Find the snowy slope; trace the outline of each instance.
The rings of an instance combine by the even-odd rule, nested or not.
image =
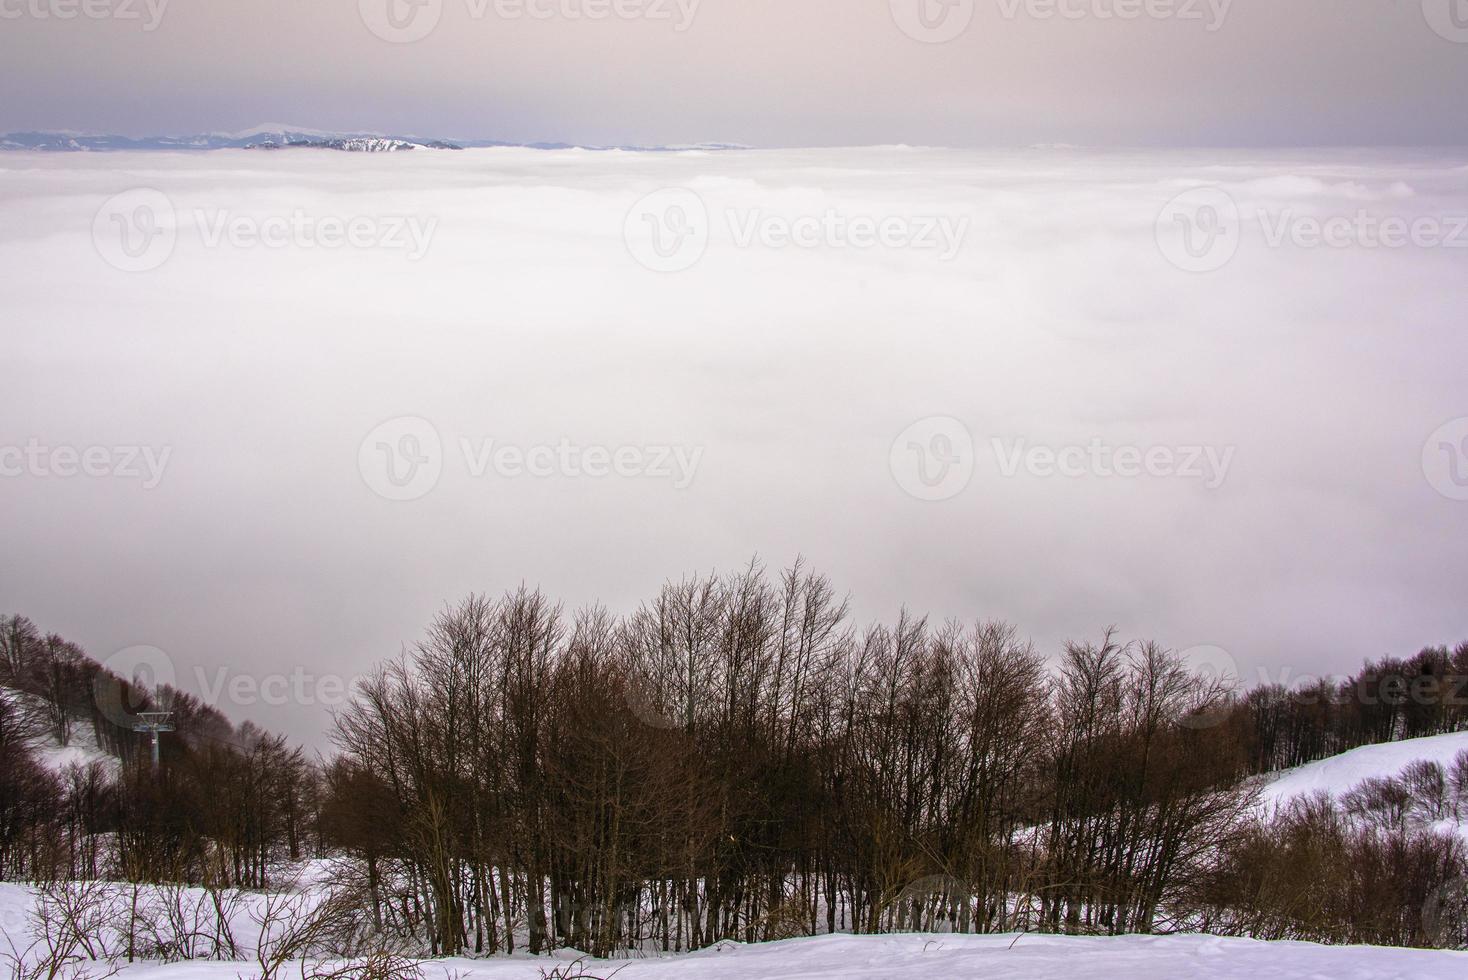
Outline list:
[[[1443,980],[1468,976],[1468,952],[1270,942],[1196,935],[1101,937],[1081,937],[1032,934],[987,936],[902,934],[881,936],[838,935],[752,945],[724,942],[714,948],[687,955],[585,963],[583,976],[624,980],[914,980],[980,978],[987,980],[1172,980],[1185,977],[1191,980]],[[263,898],[251,893],[229,908],[241,961],[218,962],[201,959],[170,964],[149,963],[121,964],[120,980],[250,980],[259,973],[251,957],[259,932],[250,912]],[[539,980],[556,968],[568,968],[577,954],[565,950],[552,957],[519,956],[423,962],[422,980]],[[27,924],[35,893],[24,885],[0,883],[0,950],[29,946]],[[313,894],[324,867],[307,866],[298,886]],[[198,889],[185,889],[185,906],[205,898]],[[290,964],[283,976],[300,976],[300,964]]]
[[[1286,771],[1264,787],[1260,802],[1267,806],[1276,806],[1294,798],[1322,791],[1337,798],[1369,778],[1398,776],[1408,765],[1420,760],[1436,761],[1448,770],[1458,753],[1468,749],[1468,731],[1366,746]]]
[[[93,762],[99,762],[114,770],[118,763],[116,758],[98,746],[93,728],[88,722],[79,721],[73,723],[67,746],[60,745],[53,736],[45,736],[29,743],[36,760],[54,772],[62,773],[71,765],[86,766]],[[35,698],[8,687],[0,687],[0,698],[15,702],[40,703]]]
[[[119,762],[116,758],[99,749],[95,745],[81,739],[73,739],[71,743],[64,747],[51,743],[36,747],[36,759],[52,770],[60,773],[74,765],[84,768],[94,762],[100,762],[110,770],[116,770]]]
[[[661,959],[585,964],[587,976],[607,977],[616,971],[617,980],[960,980],[967,977],[988,980],[1115,980],[1171,980],[1184,977],[1194,980],[1447,980],[1468,976],[1468,953],[1360,947],[1328,947],[1302,943],[1271,943],[1198,936],[1093,938],[1028,935],[987,937],[899,935],[874,937],[835,936],[750,946],[729,945],[695,954]],[[537,980],[560,962],[518,957],[476,961],[455,960],[424,963],[424,980]],[[255,975],[250,964],[194,961],[169,965],[132,965],[120,970],[121,980],[235,980]]]
[[[59,773],[74,765],[85,767],[94,762],[99,762],[111,772],[116,772],[119,766],[119,759],[97,746],[94,732],[88,724],[80,723],[74,725],[71,737],[64,748],[53,739],[48,739],[34,746],[35,757],[42,764]]]

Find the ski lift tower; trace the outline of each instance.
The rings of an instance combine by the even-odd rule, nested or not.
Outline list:
[[[171,722],[172,711],[152,711],[148,712],[140,712],[134,726],[134,731],[151,735],[152,759],[153,768],[156,774],[160,764],[160,733],[175,731],[175,727]]]

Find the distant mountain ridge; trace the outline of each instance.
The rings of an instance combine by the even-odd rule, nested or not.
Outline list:
[[[560,149],[617,150],[644,152],[667,152],[693,150],[715,151],[747,149],[740,144],[712,143],[671,146],[595,146],[554,142],[521,143],[493,140],[452,140],[366,133],[335,133],[292,127],[263,126],[235,133],[214,133],[179,136],[130,137],[111,134],[89,134],[60,131],[37,131],[0,134],[0,150],[57,152],[198,151],[224,149],[328,149],[349,152],[395,152],[424,149],[455,150],[467,148],[510,147],[553,150]]]

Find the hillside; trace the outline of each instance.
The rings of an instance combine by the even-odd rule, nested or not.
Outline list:
[[[1400,776],[1412,763],[1425,760],[1437,763],[1450,771],[1458,753],[1468,751],[1468,732],[1455,732],[1446,734],[1364,746],[1286,771],[1268,783],[1261,792],[1261,802],[1269,806],[1277,806],[1295,798],[1319,792],[1326,793],[1336,800],[1369,779],[1382,779]]]

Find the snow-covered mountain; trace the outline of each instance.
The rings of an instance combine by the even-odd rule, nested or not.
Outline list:
[[[421,140],[376,134],[336,134],[297,129],[271,129],[263,127],[241,133],[213,133],[179,137],[171,136],[142,137],[42,132],[8,133],[0,136],[0,149],[43,151],[63,151],[188,150],[313,148],[332,149],[353,152],[390,152],[423,148],[442,149],[458,149],[459,145],[440,140]]]
[[[329,149],[350,152],[393,152],[421,149],[455,150],[465,148],[513,147],[552,150],[564,149],[617,150],[644,152],[724,151],[748,148],[738,144],[724,143],[706,143],[670,146],[593,146],[554,142],[521,143],[493,140],[453,140],[372,133],[337,133],[292,126],[266,125],[236,132],[220,132],[182,136],[157,136],[131,137],[112,134],[91,134],[66,131],[37,131],[0,134],[0,150],[63,152],[148,151],[188,151],[230,149],[287,149],[304,148]]]
[[[270,149],[311,148],[332,149],[353,152],[393,152],[426,148],[430,145],[396,138],[359,136],[312,139],[289,139],[250,144],[249,148]],[[461,149],[456,145],[436,142],[431,148],[450,149]]]

